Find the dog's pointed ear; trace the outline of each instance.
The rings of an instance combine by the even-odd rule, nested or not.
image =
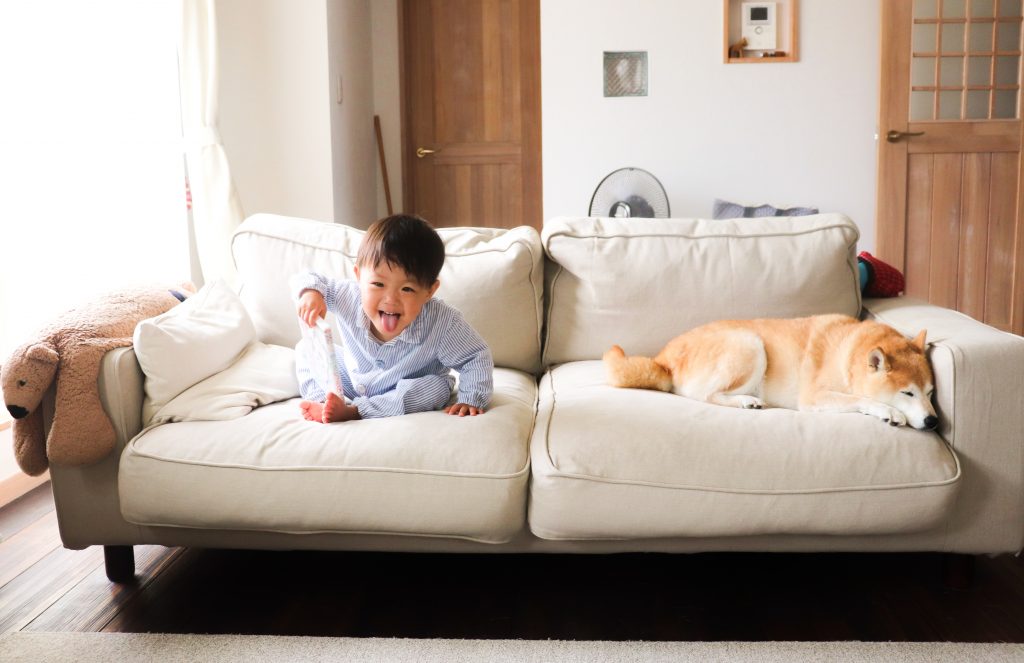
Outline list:
[[[876,347],[871,352],[868,359],[869,367],[874,371],[883,371],[887,369],[887,364],[885,355],[881,348]]]
[[[913,340],[911,343],[921,351],[924,352],[926,345],[926,330],[923,329]]]

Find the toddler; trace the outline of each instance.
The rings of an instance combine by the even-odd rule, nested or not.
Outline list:
[[[301,410],[305,419],[324,423],[390,416],[440,409],[449,401],[455,380],[449,369],[460,371],[458,402],[445,410],[448,414],[461,416],[483,414],[492,396],[493,359],[487,344],[456,309],[433,297],[440,283],[437,279],[444,262],[444,246],[439,236],[427,222],[417,216],[397,215],[378,220],[369,228],[359,248],[354,273],[356,280],[336,280],[313,272],[295,276],[291,285],[298,298],[298,316],[311,328],[329,310],[337,316],[344,348],[336,348],[344,399],[316,380],[310,367],[311,355],[301,340],[296,349],[296,366],[302,399]]]

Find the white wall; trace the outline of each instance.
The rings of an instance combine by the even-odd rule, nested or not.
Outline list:
[[[220,67],[221,133],[232,172],[246,215],[265,211],[332,221],[334,214],[329,107],[328,61],[325,0],[306,0],[297,3],[278,0],[217,0]]]
[[[606,173],[628,164],[652,170],[667,188],[674,216],[708,217],[715,196],[746,204],[809,205],[849,215],[862,228],[861,249],[874,249],[874,225],[880,20],[878,3],[835,0],[804,0],[801,4],[800,63],[722,64],[722,3],[716,0],[542,0],[541,8],[544,217],[585,214],[593,189]],[[222,46],[222,133],[246,212],[269,211],[364,226],[385,213],[372,120],[373,112],[381,116],[394,206],[402,210],[397,0],[219,0]],[[650,65],[650,96],[643,98],[603,98],[602,57],[604,50],[648,50]],[[345,103],[334,104],[333,74],[342,73]]]
[[[355,227],[366,228],[377,218],[376,183],[378,161],[373,123],[374,101],[374,64],[372,60],[371,17],[370,0],[327,0],[327,14],[330,102],[329,100],[334,197],[333,220]],[[338,103],[338,76],[341,76],[341,104]]]
[[[837,0],[803,0],[800,9],[800,62],[726,65],[722,61],[722,2],[715,0],[543,0],[541,10],[544,216],[585,215],[592,192],[603,176],[621,166],[637,166],[652,171],[666,188],[675,217],[710,217],[714,197],[746,204],[807,205],[847,214],[861,227],[861,249],[874,249],[874,227],[880,19],[878,3]],[[648,98],[603,98],[602,60],[604,51],[648,50],[650,72]]]
[[[369,0],[217,0],[220,63],[221,135],[245,213],[270,212],[366,227],[376,216],[376,154],[372,123],[373,95]],[[344,88],[343,104],[335,103],[337,74],[342,76]]]
[[[371,5],[373,56],[374,111],[380,118],[393,208],[395,213],[402,211],[401,126],[401,110],[400,101],[398,0],[372,0]],[[377,217],[386,216],[387,209],[382,175],[379,166],[377,172]]]

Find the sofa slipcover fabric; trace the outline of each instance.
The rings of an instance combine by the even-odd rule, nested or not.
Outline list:
[[[275,549],[568,553],[742,551],[945,551],[968,553],[1017,552],[1024,543],[1024,389],[1024,341],[949,310],[902,298],[865,303],[866,310],[911,337],[927,326],[941,424],[936,434],[890,428],[866,416],[721,409],[656,392],[609,390],[596,362],[562,365],[540,380],[546,395],[537,410],[530,375],[515,398],[512,383],[499,387],[497,409],[467,422],[433,412],[389,421],[381,428],[333,426],[308,425],[313,452],[297,442],[294,402],[266,406],[235,421],[166,424],[148,431],[129,445],[142,428],[143,375],[131,347],[106,354],[99,380],[101,400],[118,433],[116,453],[93,465],[50,467],[61,538],[66,547],[148,544]],[[623,219],[618,236],[572,234],[587,224],[574,221],[549,237],[549,249],[575,271],[550,259],[552,339],[579,344],[583,355],[604,352],[606,341],[629,345],[622,332],[634,329],[640,342],[657,331],[667,338],[648,341],[654,350],[678,330],[680,311],[691,317],[734,299],[745,307],[779,306],[779,315],[803,314],[824,283],[845,281],[807,245],[836,253],[847,286],[835,287],[845,313],[856,295],[853,255],[834,246],[852,231],[844,221],[809,229],[807,218],[743,221],[745,232],[779,222],[778,233],[756,238],[678,238],[678,226],[705,227],[710,221]],[[242,229],[234,248],[248,270],[242,293],[262,334],[298,337],[290,294],[279,290],[288,259],[328,271],[357,247],[359,233],[324,223],[271,217]],[[471,279],[492,267],[497,273],[530,242],[513,243],[463,272]],[[607,242],[621,242],[632,267],[596,280],[578,275],[615,267]],[[508,232],[454,230],[455,235],[490,245]],[[755,277],[768,274],[768,284],[790,299],[765,303]],[[600,287],[628,294],[607,311]],[[489,317],[513,328],[523,320],[501,311]],[[472,290],[480,284],[448,278],[448,285]],[[470,306],[488,308],[493,302],[486,293]],[[725,280],[725,262],[736,272],[736,283]],[[730,419],[729,434],[715,435],[725,417]],[[591,223],[595,233],[610,228],[603,219]],[[532,530],[524,518],[528,493]],[[525,449],[532,435],[531,471]],[[636,408],[615,417],[634,398]],[[52,412],[52,391],[42,407]]]
[[[908,297],[865,300],[865,308],[869,315],[909,336],[925,328],[928,332],[928,355],[934,371],[936,389],[935,402],[940,420],[939,432],[956,451],[962,461],[965,477],[955,510],[949,515],[946,530],[947,545],[973,552],[1000,550],[1020,550],[1024,542],[1024,392],[1021,385],[1024,374],[1024,338],[991,327],[958,312]]]
[[[777,534],[871,534],[916,531],[932,526],[946,513],[955,496],[960,476],[958,460],[945,442],[934,433],[884,426],[875,418],[854,414],[803,413],[784,409],[746,410],[710,405],[663,392],[607,387],[602,362],[590,361],[560,365],[542,378],[538,418],[531,448],[533,472],[529,521],[533,533],[542,538],[624,538]]]
[[[630,354],[655,355],[672,337],[712,320],[802,316],[832,312],[856,316],[860,313],[859,279],[856,258],[857,227],[843,214],[825,214],[813,216],[709,221],[697,219],[632,219],[556,218],[545,224],[542,235],[544,248],[555,265],[549,270],[547,328],[543,359],[546,366],[569,361],[597,359],[615,342]]]
[[[499,544],[523,528],[529,466],[527,445],[534,417],[536,386],[533,376],[509,369],[496,369],[493,403],[486,415],[456,418],[439,411],[329,425],[307,422],[300,417],[296,400],[261,407],[241,419],[231,421],[171,423],[148,429],[132,440],[121,456],[119,483],[122,515],[129,522],[146,525],[289,532],[363,532],[452,537]]]
[[[438,230],[446,248],[446,261],[439,277],[441,285],[436,296],[458,309],[490,345],[496,365],[535,373],[539,372],[542,317],[543,277],[543,254],[538,233],[528,226],[509,230],[484,228],[448,228]],[[287,285],[292,274],[311,269],[337,278],[352,277],[358,246],[365,232],[342,225],[259,213],[247,219],[234,234],[232,250],[242,285],[240,295],[254,322],[259,340],[267,343],[294,347],[300,337],[293,296]]]

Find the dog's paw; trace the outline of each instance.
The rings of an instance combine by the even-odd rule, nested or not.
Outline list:
[[[864,413],[878,418],[892,426],[906,426],[908,422],[906,416],[900,411],[887,405],[880,403],[870,405],[864,412]]]
[[[905,415],[901,412],[897,410],[895,413],[894,417],[890,420],[890,424],[894,426],[907,426],[909,422]]]
[[[740,406],[744,409],[762,409],[765,405],[763,400],[753,396],[738,396]]]

